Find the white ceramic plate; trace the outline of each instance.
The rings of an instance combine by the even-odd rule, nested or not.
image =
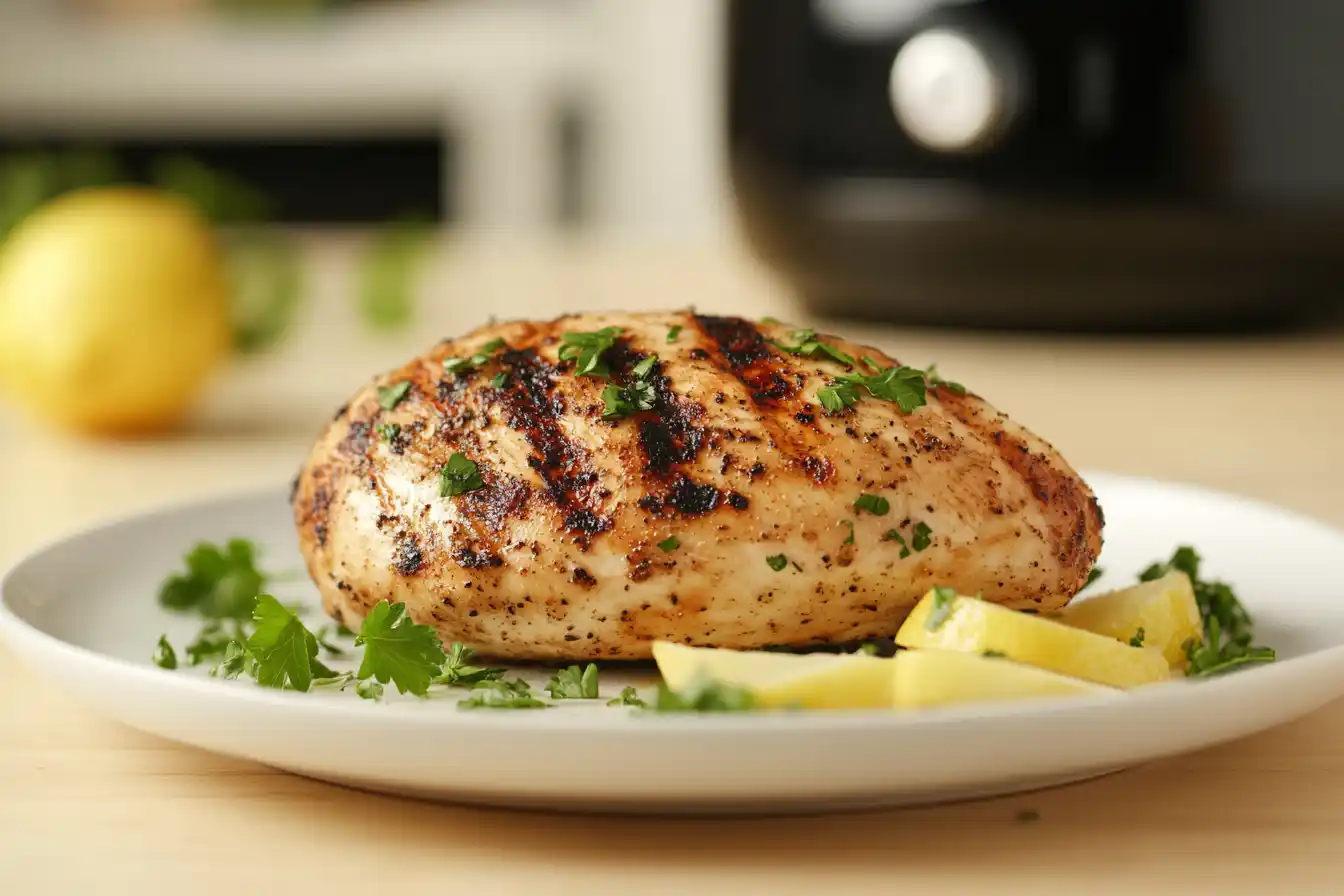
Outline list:
[[[278,490],[173,508],[108,525],[49,546],[20,563],[2,580],[0,632],[20,658],[102,713],[164,737],[322,779],[397,793],[493,804],[586,810],[756,812],[920,803],[1015,791],[1081,778],[1236,738],[1291,720],[1344,693],[1344,595],[1338,572],[1344,534],[1270,506],[1188,487],[1100,475],[1091,477],[1107,516],[1104,584],[1132,581],[1135,573],[1182,542],[1197,545],[1209,573],[1235,584],[1256,619],[1259,640],[1279,649],[1282,662],[1215,680],[1157,685],[1118,699],[1070,699],[966,707],[904,715],[876,712],[659,717],[582,701],[545,711],[457,712],[451,700],[393,699],[378,705],[345,693],[289,693],[207,678],[201,671],[164,672],[148,662],[153,646],[164,631],[179,647],[194,634],[197,624],[158,609],[156,587],[195,541],[244,536],[263,544],[268,569],[302,568],[283,492]],[[279,597],[316,602],[306,583],[278,587]],[[603,675],[604,699],[627,682],[618,675]]]

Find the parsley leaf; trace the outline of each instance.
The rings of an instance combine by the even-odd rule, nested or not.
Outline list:
[[[306,692],[310,689],[315,671],[328,672],[316,659],[318,646],[314,636],[294,613],[270,595],[260,595],[256,599],[253,615],[255,628],[245,645],[247,654],[255,661],[251,673],[258,683],[266,687],[283,688],[287,685],[295,690]]]
[[[1139,626],[1134,634],[1128,642],[1130,646],[1138,648],[1143,646],[1146,635],[1145,627]]]
[[[240,641],[234,640],[227,645],[222,661],[209,673],[213,677],[219,677],[228,680],[236,679],[245,671],[249,671],[255,662],[248,653],[244,645]]]
[[[203,627],[194,640],[184,648],[188,664],[193,667],[200,665],[207,660],[223,655],[232,641],[244,638],[240,624],[236,623],[232,633],[226,633],[221,622],[213,619]]]
[[[857,366],[854,358],[834,347],[817,339],[814,329],[797,330],[791,335],[796,344],[789,346],[773,340],[775,346],[788,353],[808,357],[827,357],[851,368]]]
[[[857,510],[865,510],[877,516],[883,516],[887,514],[891,508],[888,500],[880,496],[869,494],[861,494],[854,502],[854,508]]]
[[[855,544],[854,520],[840,520],[840,525],[847,526],[849,531],[848,535],[842,544]]]
[[[508,382],[508,375],[504,372],[500,372],[490,379],[490,386],[497,389],[503,388]]]
[[[747,689],[715,681],[702,681],[694,684],[680,692],[674,691],[665,684],[660,684],[653,710],[660,713],[700,712],[745,712],[755,709],[755,699]]]
[[[925,629],[930,632],[937,631],[951,616],[956,606],[955,601],[957,594],[955,589],[943,587],[935,587],[933,591],[934,597],[931,609],[925,621]]]
[[[1203,643],[1187,642],[1185,650],[1189,663],[1186,675],[1193,677],[1204,677],[1227,673],[1250,665],[1271,662],[1277,658],[1273,648],[1253,645],[1253,620],[1227,583],[1200,579],[1201,559],[1193,547],[1180,546],[1166,563],[1153,563],[1140,574],[1141,581],[1152,581],[1174,570],[1185,573],[1191,581],[1203,622],[1204,638]]]
[[[917,552],[921,552],[926,549],[931,545],[931,540],[932,530],[928,525],[922,522],[918,522],[913,526],[912,531],[911,547]]]
[[[782,554],[767,556],[766,561],[769,567],[776,572],[781,571],[788,565],[788,560],[786,556]]]
[[[198,543],[185,557],[186,572],[172,575],[160,585],[158,600],[166,608],[179,611],[194,611],[208,619],[247,619],[251,614],[255,598],[263,591],[270,577],[256,567],[257,550],[253,542],[242,539],[230,539],[223,547],[208,543]]]
[[[911,555],[911,551],[902,535],[895,529],[890,529],[884,534],[883,539],[896,542],[901,548],[900,559],[905,559]]]
[[[177,655],[165,635],[162,634],[152,655],[152,661],[161,668],[168,670],[175,670],[178,666]]]
[[[1088,587],[1100,578],[1104,573],[1103,567],[1098,566],[1094,566],[1090,571],[1084,584],[1084,588]]]
[[[836,413],[856,403],[860,396],[860,388],[867,390],[871,396],[896,403],[903,413],[909,413],[926,404],[926,384],[923,372],[910,367],[894,366],[871,375],[853,374],[840,377],[818,392],[818,399],[827,413]]]
[[[490,681],[501,679],[507,670],[503,668],[494,668],[477,666],[472,664],[475,658],[475,650],[459,641],[452,644],[447,653],[447,658],[435,683],[461,687],[471,687]]]
[[[679,325],[673,325],[668,331],[666,338],[666,342],[670,344],[675,342],[683,329],[683,326]]]
[[[881,652],[880,645],[870,642],[860,644],[857,652],[863,655],[870,656],[879,656]]]
[[[603,357],[604,353],[614,346],[623,331],[618,327],[607,327],[594,332],[578,332],[564,333],[562,337],[563,343],[557,353],[561,361],[575,360],[575,375],[582,376],[607,377],[611,371]]]
[[[559,671],[552,677],[546,688],[553,699],[596,699],[599,695],[599,671],[596,663],[590,663],[585,666],[573,665]]]
[[[381,701],[384,694],[384,688],[382,684],[373,679],[358,681],[355,687],[355,692],[360,698]]]
[[[634,366],[625,385],[610,384],[605,387],[602,394],[605,407],[603,415],[604,419],[610,419],[628,416],[640,411],[651,410],[656,404],[657,398],[653,377],[654,369],[658,362],[657,355],[645,359]]]
[[[402,381],[391,385],[378,387],[377,392],[380,407],[385,411],[391,411],[401,403],[407,396],[412,386],[411,381]]]
[[[680,542],[677,536],[673,535],[657,543],[657,547],[664,552],[671,552],[677,550],[680,546]]]
[[[618,697],[607,702],[607,706],[632,706],[642,708],[648,706],[639,696],[636,688],[629,686],[623,689]]]
[[[532,693],[529,685],[520,678],[510,682],[501,679],[483,683],[474,690],[469,698],[459,701],[458,710],[487,709],[535,709],[548,708],[548,704],[536,698]]]
[[[382,600],[366,616],[355,644],[365,646],[363,659],[357,673],[359,679],[376,678],[380,683],[395,682],[399,692],[424,696],[430,684],[440,672],[446,658],[435,630],[431,626],[414,623],[407,618],[405,604]]]
[[[445,372],[460,377],[489,363],[496,352],[505,347],[505,342],[501,337],[487,342],[477,352],[466,358],[451,357],[443,359],[442,366]]]
[[[962,384],[955,382],[946,380],[937,374],[937,364],[930,364],[923,373],[926,381],[929,386],[941,386],[958,395],[963,396],[967,394],[967,390]]]
[[[400,425],[395,423],[380,423],[376,425],[375,430],[382,439],[388,443],[392,443],[396,441],[400,435],[401,429]]]
[[[479,472],[478,465],[458,452],[453,452],[447,464],[443,466],[440,472],[440,480],[439,493],[441,497],[456,497],[484,487],[483,480]]]

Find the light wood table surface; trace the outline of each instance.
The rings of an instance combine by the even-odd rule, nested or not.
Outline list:
[[[354,893],[749,893],[1335,893],[1344,892],[1344,704],[1248,740],[1054,791],[962,805],[828,817],[743,820],[616,819],[487,811],[411,802],[340,789],[169,743],[105,720],[23,669],[0,647],[0,894],[349,892]],[[363,378],[487,317],[549,315],[580,308],[686,306],[803,320],[791,296],[769,276],[734,253],[445,244],[425,289],[435,300],[412,332],[378,342],[361,333],[350,310],[348,256],[339,238],[314,241],[314,294],[297,337],[272,356],[239,363],[218,381],[192,428],[164,440],[100,444],[59,438],[0,413],[0,566],[42,542],[90,523],[160,503],[287,480],[324,416]],[[933,361],[1051,440],[1078,466],[1191,481],[1261,497],[1343,526],[1344,334],[1221,342],[1102,340],[913,331],[834,324],[831,329],[879,343],[910,364]],[[1040,813],[1035,823],[1015,820],[1027,808]]]

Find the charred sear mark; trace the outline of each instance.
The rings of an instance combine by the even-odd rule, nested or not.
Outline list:
[[[299,491],[302,474],[302,471],[293,477],[290,484],[288,496],[288,501],[291,506],[294,504]]]
[[[341,450],[349,454],[361,457],[367,453],[369,447],[371,428],[369,423],[364,421],[355,421],[350,424],[348,432],[341,444]]]
[[[564,521],[564,525],[568,530],[589,535],[595,534],[609,530],[612,525],[611,521],[599,516],[588,509],[579,509],[569,514]]]
[[[407,535],[401,535],[395,540],[394,561],[394,566],[398,573],[405,576],[413,575],[419,571],[423,565],[424,560],[422,551],[414,537]]]
[[[590,588],[596,585],[596,579],[585,569],[581,567],[576,567],[573,571],[570,580],[571,583],[586,588]]]
[[[516,479],[503,477],[491,482],[484,487],[462,496],[462,505],[468,517],[481,521],[492,532],[501,532],[508,520],[521,518],[524,514],[530,490],[526,484]]]
[[[727,498],[728,504],[735,509],[740,510],[746,510],[749,506],[749,500],[744,496],[736,492],[729,492]]]
[[[807,456],[802,459],[801,465],[805,473],[818,485],[824,484],[832,479],[835,474],[834,466],[825,458],[813,456]]]
[[[715,509],[720,503],[721,495],[717,488],[711,485],[697,484],[685,477],[681,477],[673,486],[669,494],[669,501],[674,508],[681,513],[689,515],[697,515],[707,513]]]
[[[332,497],[331,493],[325,482],[321,482],[315,488],[309,501],[304,514],[306,521],[312,525],[315,537],[319,546],[325,547],[327,541],[329,508]],[[331,472],[324,468],[321,472],[323,478]]]
[[[503,566],[504,562],[502,558],[487,551],[477,551],[467,548],[461,548],[453,553],[453,558],[459,567],[466,569],[497,568]]]
[[[740,318],[697,316],[693,317],[697,325],[715,344],[731,372],[747,387],[754,402],[762,406],[773,406],[796,394],[798,386],[789,376],[790,372],[780,357],[771,351],[769,344],[753,323]]]
[[[527,461],[545,484],[547,494],[557,507],[567,511],[587,510],[596,514],[599,499],[594,488],[599,480],[586,447],[566,437],[559,423],[565,409],[562,399],[552,394],[553,384],[559,369],[542,359],[533,349],[504,351],[499,360],[508,375],[508,385],[494,391],[504,410],[505,423],[525,437],[536,453]]]

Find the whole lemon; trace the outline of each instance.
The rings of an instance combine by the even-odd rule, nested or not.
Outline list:
[[[68,428],[88,432],[133,432],[167,427],[179,418],[213,368],[224,358],[231,346],[227,277],[210,225],[185,202],[148,189],[119,187],[82,190],[64,195],[34,212],[14,231],[0,252],[0,383],[35,416]]]

